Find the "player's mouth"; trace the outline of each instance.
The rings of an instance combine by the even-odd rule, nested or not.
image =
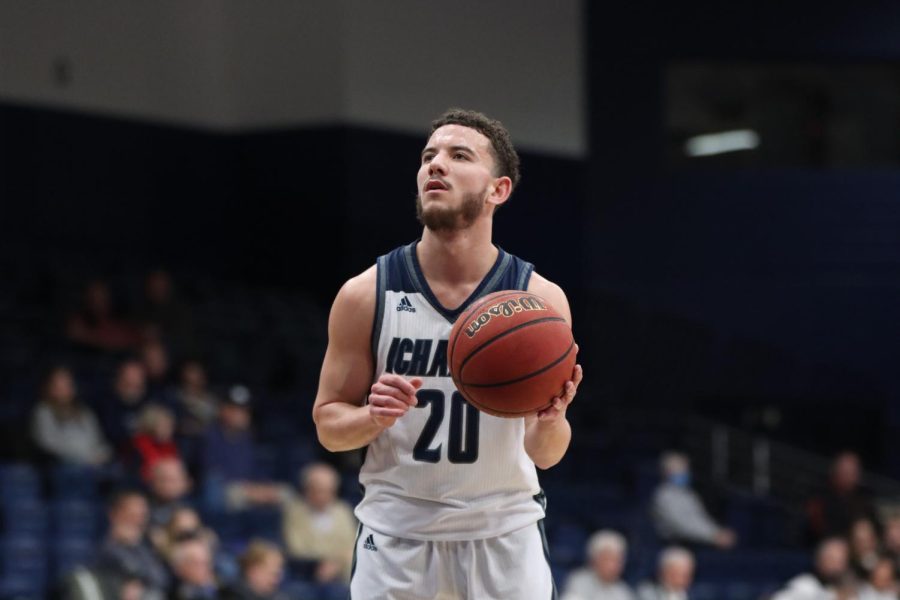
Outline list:
[[[430,179],[423,188],[426,193],[430,192],[447,191],[449,190],[449,186],[442,181],[438,179]]]

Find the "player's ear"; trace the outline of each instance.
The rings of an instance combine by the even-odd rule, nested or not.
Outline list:
[[[504,204],[510,196],[512,189],[512,180],[507,176],[502,176],[495,179],[492,186],[491,192],[488,197],[488,202],[497,206]]]

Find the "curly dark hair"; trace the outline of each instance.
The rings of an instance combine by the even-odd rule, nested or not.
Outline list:
[[[490,140],[492,154],[495,162],[495,174],[499,176],[508,176],[512,182],[512,189],[520,182],[519,157],[514,148],[507,130],[500,121],[492,119],[480,112],[458,108],[450,108],[438,118],[432,122],[432,133],[440,127],[453,124],[468,127],[481,133]]]

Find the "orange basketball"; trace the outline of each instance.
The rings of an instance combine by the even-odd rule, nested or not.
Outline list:
[[[448,361],[452,377],[459,392],[474,406],[489,414],[502,417],[521,417],[549,406],[553,398],[562,394],[565,382],[571,379],[576,357],[574,340],[569,324],[546,300],[529,292],[509,290],[494,293],[479,299],[457,319],[451,331],[448,348]]]

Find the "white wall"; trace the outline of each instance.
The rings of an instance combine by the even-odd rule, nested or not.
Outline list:
[[[454,105],[480,109],[505,121],[520,147],[565,155],[582,155],[586,147],[583,99],[581,0],[546,2],[511,0],[456,0],[452,4],[420,0],[197,0],[115,0],[5,0],[0,3],[0,99],[57,106],[228,130],[348,123],[409,132],[424,132],[431,118]],[[62,57],[71,65],[71,81],[63,87],[54,79],[53,64]]]
[[[95,0],[4,0],[0,5],[0,97],[9,100],[75,108],[200,125],[214,126],[228,123],[226,107],[218,98],[223,82],[223,12],[219,0],[155,0],[151,2]],[[53,74],[53,63],[63,57],[71,66],[71,81],[65,88],[57,84]]]
[[[481,110],[504,121],[519,145],[564,154],[581,154],[587,146],[582,103],[581,32],[581,5],[577,0],[542,2],[514,0],[456,0],[452,3],[417,0],[393,0],[389,11],[383,8],[385,3],[366,0],[345,0],[345,42],[347,46],[347,118],[362,124],[386,124],[399,129],[417,131],[451,105]]]

